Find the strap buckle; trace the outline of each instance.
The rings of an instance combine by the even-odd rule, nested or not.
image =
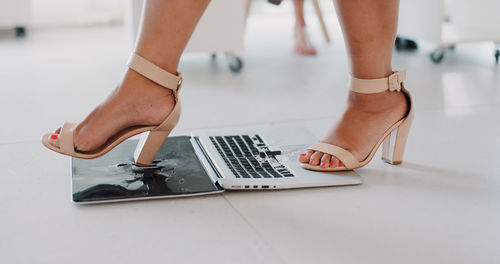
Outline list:
[[[406,73],[403,69],[403,71],[396,71],[388,77],[389,85],[389,91],[391,92],[395,91],[400,92],[402,83],[406,78]]]
[[[182,86],[183,80],[183,79],[181,75],[177,84],[176,90],[180,90],[178,89]]]
[[[179,72],[178,71],[177,75],[179,78],[174,94],[177,94],[179,91],[183,83],[183,77],[181,73]]]

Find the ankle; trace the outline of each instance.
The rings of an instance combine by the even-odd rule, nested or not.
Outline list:
[[[399,92],[391,92],[387,91],[373,94],[363,94],[350,91],[348,98],[348,106],[357,108],[365,112],[375,113],[380,112],[391,111],[398,107],[404,108],[407,104],[406,98],[403,93]]]
[[[172,91],[148,79],[134,71],[129,69],[126,73],[121,84],[119,86],[117,91],[112,95],[112,99],[116,104],[121,106],[128,115],[124,120],[129,125],[145,124],[150,125],[156,125],[161,122],[172,109],[175,105],[174,95],[173,95]]]
[[[147,97],[149,95],[153,95],[157,96],[164,95],[173,95],[171,90],[164,87],[154,82],[140,74],[131,69],[128,69],[124,76],[122,81],[119,86],[119,91],[129,94],[134,94]]]
[[[298,19],[295,20],[295,28],[305,28],[306,26],[305,20],[303,19],[298,18]]]
[[[393,73],[390,56],[385,56],[382,54],[373,55],[371,54],[366,54],[367,51],[359,49],[361,50],[356,50],[356,52],[359,56],[355,58],[351,58],[350,66],[351,70],[351,75],[356,78],[363,79],[374,79],[385,78],[389,76]]]
[[[295,35],[302,34],[306,29],[306,25],[304,24],[297,24],[296,22],[294,29],[294,33]]]

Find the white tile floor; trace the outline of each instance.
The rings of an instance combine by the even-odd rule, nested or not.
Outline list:
[[[404,162],[401,166],[390,166],[375,158],[366,168],[356,170],[365,182],[359,186],[264,192],[233,192],[207,197],[87,206],[76,206],[70,203],[69,159],[45,150],[39,142],[40,135],[58,126],[63,120],[80,120],[113,89],[121,74],[130,49],[125,29],[113,27],[32,31],[26,40],[16,40],[0,34],[0,125],[0,166],[3,172],[0,188],[0,255],[3,263],[130,263],[165,261],[175,263],[500,263],[500,257],[500,122],[500,68],[494,65],[490,44],[471,44],[460,46],[438,66],[428,60],[429,46],[424,45],[418,53],[395,53],[394,66],[408,69],[408,87],[413,92],[417,113]],[[228,71],[222,59],[211,63],[208,54],[185,56],[181,67],[186,79],[182,97],[185,111],[176,133],[182,134],[194,129],[280,123],[303,125],[319,137],[339,115],[346,93],[346,58],[338,26],[331,28],[333,42],[331,46],[324,45],[316,25],[312,23],[312,35],[319,46],[320,56],[299,58],[291,53],[291,19],[266,20],[252,17],[247,34],[247,50],[243,55],[245,66],[241,74],[235,75]]]

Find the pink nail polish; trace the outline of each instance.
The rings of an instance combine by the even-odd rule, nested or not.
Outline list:
[[[325,163],[321,163],[320,167],[321,165],[321,167],[325,167]]]
[[[51,134],[50,138],[55,140],[56,139],[58,138],[58,134]]]
[[[311,166],[313,163],[313,161],[311,159],[309,163]]]

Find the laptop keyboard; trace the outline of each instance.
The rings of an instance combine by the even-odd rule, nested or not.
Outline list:
[[[276,178],[293,177],[294,175],[282,164],[274,157],[282,153],[278,151],[271,151],[258,134],[251,137],[248,135],[234,135],[232,136],[214,136],[208,137],[236,178]]]

